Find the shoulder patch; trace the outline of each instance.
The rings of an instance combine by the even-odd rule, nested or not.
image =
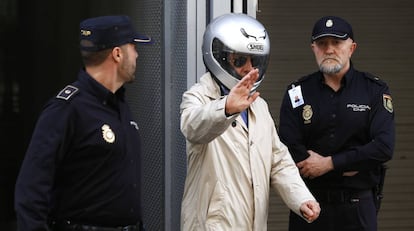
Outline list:
[[[393,109],[392,98],[391,96],[387,94],[383,94],[383,104],[385,109],[391,113],[393,113]]]
[[[73,96],[79,92],[79,89],[76,87],[71,85],[67,85],[65,88],[60,91],[56,97],[56,98],[66,100],[68,100]]]

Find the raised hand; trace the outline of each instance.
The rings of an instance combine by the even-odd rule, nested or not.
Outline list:
[[[227,97],[226,106],[225,105],[227,115],[230,115],[241,112],[248,108],[252,102],[254,102],[261,93],[257,92],[251,93],[251,88],[252,90],[253,85],[257,80],[259,76],[259,72],[258,69],[253,69],[240,80],[237,85],[234,86],[230,91]]]

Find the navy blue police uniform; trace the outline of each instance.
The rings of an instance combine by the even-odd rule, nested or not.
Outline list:
[[[332,156],[334,170],[317,178],[304,180],[309,188],[321,205],[321,215],[317,220],[309,224],[301,218],[293,213],[290,214],[290,230],[350,230],[361,225],[361,220],[367,224],[367,230],[376,230],[376,222],[375,197],[373,191],[380,181],[380,169],[381,165],[391,159],[393,154],[395,134],[394,127],[394,115],[391,96],[387,84],[371,74],[355,70],[351,62],[351,67],[342,80],[340,89],[336,92],[326,85],[322,73],[318,72],[308,75],[289,85],[283,100],[280,113],[280,138],[288,147],[295,162],[304,161],[309,155],[306,150],[312,150],[324,156]],[[344,176],[344,172],[359,172],[354,176]]]
[[[53,99],[48,102],[38,120],[16,184],[15,206],[21,230],[49,230],[48,223],[55,230],[60,230],[60,226],[76,228],[76,224],[86,224],[96,227],[102,226],[107,227],[134,227],[141,221],[140,182],[141,146],[139,129],[124,98],[124,87],[120,88],[116,93],[112,93],[96,81],[86,71],[80,70],[78,81],[66,87]],[[139,230],[139,227],[132,229],[125,228],[124,230]],[[83,225],[82,230],[86,230],[87,226]]]

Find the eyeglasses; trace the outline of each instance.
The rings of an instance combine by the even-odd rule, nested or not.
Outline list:
[[[240,68],[246,65],[247,62],[250,62],[251,66],[254,67],[258,68],[259,67],[263,67],[263,65],[267,65],[267,56],[263,55],[254,55],[236,54],[230,54],[230,56],[228,56],[228,62],[233,66],[237,68]]]

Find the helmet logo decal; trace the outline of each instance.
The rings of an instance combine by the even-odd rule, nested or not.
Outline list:
[[[264,29],[263,34],[264,35],[259,36],[251,35],[253,34],[248,34],[244,28],[241,28],[240,30],[243,35],[247,38],[251,37],[255,39],[257,42],[260,39],[266,39],[266,32]]]
[[[255,43],[249,43],[247,46],[247,48],[251,51],[258,51],[263,52],[264,50],[264,46],[263,44]]]

